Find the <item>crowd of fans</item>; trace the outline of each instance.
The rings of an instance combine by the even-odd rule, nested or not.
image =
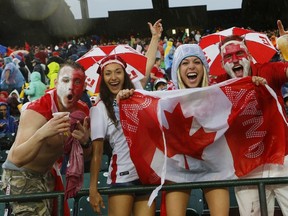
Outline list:
[[[34,45],[26,43],[23,47],[8,47],[7,50],[0,55],[0,128],[1,147],[9,149],[13,142],[13,138],[17,132],[19,118],[22,110],[26,103],[36,100],[44,95],[46,91],[55,87],[54,82],[61,67],[60,65],[69,59],[75,61],[89,51],[93,46],[104,45],[127,44],[139,52],[145,55],[148,49],[150,38],[141,38],[130,35],[130,38],[114,40],[102,40],[98,38],[91,37],[81,38],[70,40],[56,44],[45,45],[41,44]],[[150,76],[144,88],[149,91],[163,91],[176,88],[171,80],[171,72],[173,59],[176,48],[183,44],[196,44],[200,42],[201,38],[207,33],[196,30],[189,34],[185,33],[179,36],[163,37],[159,42],[158,49],[155,60],[155,63],[150,73]],[[88,104],[89,108],[92,106],[96,95],[94,92],[85,91],[81,99]],[[272,44],[276,47],[276,40],[278,36],[277,30],[265,32],[271,40]],[[286,104],[286,111],[288,114],[288,82],[282,88],[283,97]],[[281,61],[277,53],[270,61]],[[90,165],[85,164],[85,169]],[[2,145],[6,142],[6,146]]]
[[[54,88],[54,81],[60,68],[60,64],[69,59],[76,60],[90,50],[93,46],[104,45],[127,44],[144,55],[148,49],[150,38],[140,38],[132,35],[130,38],[119,39],[103,39],[94,36],[77,38],[56,44],[51,44],[47,45],[41,44],[34,45],[26,43],[22,46],[8,47],[6,52],[0,52],[0,74],[1,78],[0,89],[0,107],[6,107],[6,113],[0,109],[1,118],[0,131],[0,136],[9,133],[15,133],[17,130],[18,119],[20,115],[20,111],[23,104],[30,101],[35,100],[43,95],[47,89]],[[211,32],[195,30],[189,34],[183,33],[180,35],[173,35],[170,37],[165,36],[160,40],[157,55],[155,60],[155,64],[151,72],[151,76],[145,88],[147,90],[164,90],[168,88],[173,88],[170,75],[174,51],[180,44],[191,43],[199,43],[202,37]],[[272,44],[276,46],[276,41],[278,34],[277,30],[268,30],[265,32],[271,40]],[[288,108],[288,84],[283,87],[283,96]],[[87,101],[91,107],[91,103],[95,98],[95,94],[88,92],[91,101]],[[277,54],[272,60],[279,60]],[[157,78],[162,80],[156,82]],[[14,118],[13,122],[10,118]],[[161,88],[158,87],[161,83]]]

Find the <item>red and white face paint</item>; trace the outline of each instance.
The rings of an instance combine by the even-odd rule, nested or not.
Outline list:
[[[69,66],[64,66],[59,72],[59,76],[57,81],[56,84],[57,94],[63,106],[64,107],[68,109],[73,107],[81,97],[85,88],[85,75],[82,70],[78,69],[75,69]]]
[[[221,48],[222,63],[223,67],[230,77],[234,78],[237,77],[239,78],[248,76],[250,72],[250,59],[251,59],[247,48],[243,41],[239,41],[233,40],[235,41],[230,41],[223,45]]]

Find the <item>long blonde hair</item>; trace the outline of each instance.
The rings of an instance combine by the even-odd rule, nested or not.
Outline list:
[[[204,74],[203,75],[201,86],[198,87],[205,87],[209,85],[207,72],[205,66],[203,65]],[[179,67],[177,70],[178,84],[178,88],[181,89],[185,89],[187,88],[183,82],[179,71]]]
[[[171,74],[173,82],[176,88],[186,88],[179,74],[179,67],[182,61],[186,58],[190,56],[194,56],[199,58],[201,61],[204,68],[204,75],[202,81],[202,86],[200,87],[208,86],[209,65],[206,58],[204,53],[200,46],[197,44],[183,44],[178,47],[177,48],[175,52],[173,57],[173,61],[171,70]]]

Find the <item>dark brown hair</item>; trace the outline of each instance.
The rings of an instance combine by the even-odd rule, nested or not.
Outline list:
[[[102,73],[101,77],[100,88],[100,96],[107,110],[109,118],[113,121],[114,125],[117,126],[117,121],[113,107],[113,103],[115,98],[115,96],[109,89],[107,85],[104,80],[104,76]],[[124,71],[124,81],[122,89],[135,89],[135,88],[127,73],[123,67]]]
[[[63,63],[60,65],[62,69],[64,66],[69,66],[73,68],[74,69],[79,69],[83,71],[84,73],[85,71],[85,70],[83,66],[81,64],[70,59],[67,60]]]

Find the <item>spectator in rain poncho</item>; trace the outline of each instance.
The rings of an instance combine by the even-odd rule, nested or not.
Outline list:
[[[31,80],[28,88],[24,90],[24,93],[29,96],[28,97],[30,101],[33,101],[39,98],[44,95],[47,88],[46,85],[41,82],[41,75],[40,73],[35,71],[36,72],[32,72],[31,76]]]
[[[31,62],[33,67],[33,71],[36,71],[40,73],[41,75],[41,81],[45,84],[46,84],[46,80],[45,69],[43,65],[43,63],[42,65],[40,59],[34,58]]]
[[[17,90],[13,90],[9,95],[7,99],[7,102],[10,109],[10,115],[11,115],[16,118],[19,118],[20,114],[19,108],[19,104],[20,106],[21,104],[20,96]]]
[[[4,63],[5,65],[3,71],[1,75],[0,89],[3,90],[5,90],[9,92],[13,91],[15,89],[19,92],[21,92],[22,85],[25,83],[25,80],[21,72],[20,71],[12,61],[12,59],[11,57],[8,57],[4,58]]]
[[[52,63],[48,64],[48,67],[49,71],[47,75],[50,84],[49,85],[49,89],[54,88],[55,86],[55,79],[57,78],[59,70],[60,70],[60,65],[56,62],[50,62]]]
[[[4,102],[0,102],[0,135],[1,137],[8,134],[16,133],[17,129],[17,124],[15,118],[11,116],[9,110],[9,106],[8,104]]]
[[[165,72],[167,75],[170,80],[171,78],[171,71],[173,59],[174,54],[176,47],[174,45],[174,41],[171,37],[163,46],[164,50],[164,60],[165,68]]]

